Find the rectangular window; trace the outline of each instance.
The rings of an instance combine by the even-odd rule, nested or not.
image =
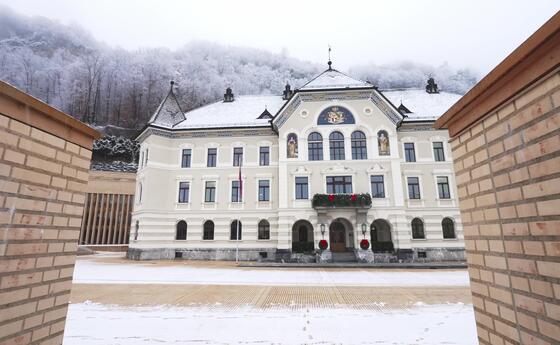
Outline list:
[[[207,157],[207,167],[216,167],[217,159],[217,148],[208,148]]]
[[[189,191],[190,187],[189,182],[180,182],[179,187],[178,203],[188,203],[189,201]]]
[[[414,143],[404,143],[405,157],[406,162],[416,162],[416,158],[415,153]]]
[[[243,158],[243,148],[241,147],[235,147],[233,153],[233,166],[239,166],[242,164]]]
[[[445,161],[444,149],[443,142],[433,142],[433,148],[435,161]]]
[[[231,198],[231,202],[242,202],[241,190],[240,189],[240,184],[238,180],[234,181],[232,181]]]
[[[182,168],[186,168],[191,167],[191,149],[183,149],[182,152],[181,166]]]
[[[371,184],[372,196],[374,198],[385,198],[384,185],[384,176],[382,175],[374,175],[370,177]]]
[[[260,147],[259,160],[260,167],[261,166],[267,166],[269,165],[270,153],[270,148],[268,147]]]
[[[352,176],[329,176],[326,178],[327,184],[327,193],[332,194],[345,194],[352,193]]]
[[[295,180],[295,185],[296,199],[308,199],[308,177],[296,177]]]
[[[318,161],[323,160],[323,145],[322,141],[317,141],[313,142],[309,141],[308,144],[308,159],[311,161]]]
[[[259,192],[258,199],[260,201],[270,201],[270,181],[268,180],[259,180],[258,184],[259,188]]]
[[[205,202],[215,202],[216,190],[216,182],[214,181],[207,181],[205,185]]]
[[[442,199],[450,199],[450,189],[448,179],[448,177],[444,176],[438,176],[437,178],[437,182],[439,198]]]
[[[420,193],[419,178],[417,177],[409,177],[407,178],[409,199],[419,199],[421,198]]]
[[[351,143],[352,159],[355,160],[362,160],[367,159],[367,149],[366,140],[352,140]]]
[[[344,141],[342,140],[331,141],[333,140],[330,141],[330,159],[333,160],[344,160],[345,158],[344,145]]]

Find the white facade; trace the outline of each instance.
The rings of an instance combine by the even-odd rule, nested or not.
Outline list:
[[[318,247],[319,241],[325,238],[333,252],[359,252],[360,242],[364,237],[370,241],[378,259],[431,260],[462,259],[464,254],[463,234],[447,131],[432,129],[433,120],[461,96],[447,93],[427,93],[422,90],[379,91],[370,84],[355,80],[331,68],[299,89],[281,96],[239,96],[231,102],[221,101],[186,113],[182,112],[171,90],[139,137],[141,151],[128,257],[139,259],[185,257],[190,258],[233,259],[237,247],[243,260],[269,259],[304,260],[312,257],[294,252]],[[336,194],[372,193],[371,207],[312,207],[314,194]],[[234,165],[234,153],[242,151],[242,197],[239,203],[232,194],[239,177],[239,167]],[[313,132],[322,136],[322,150],[307,142]],[[230,224],[241,221],[241,240],[236,240]],[[391,101],[405,105],[411,112],[403,116]],[[388,136],[388,153],[382,153],[381,133]],[[411,161],[413,145],[415,161],[406,162],[405,144]],[[261,155],[261,148],[268,148],[268,163]],[[445,220],[453,229],[447,228],[445,238],[441,222]],[[413,233],[412,220],[423,225]],[[215,184],[214,199],[210,196],[211,184]],[[186,240],[181,220],[187,223]],[[211,237],[207,220],[214,224]],[[190,153],[190,164],[186,164],[185,153]],[[268,222],[269,236],[264,226],[258,228]],[[336,180],[334,187],[326,182]],[[308,245],[297,244],[307,239]],[[384,193],[380,193],[381,179]],[[372,185],[372,175],[377,183]],[[296,191],[296,179],[300,183]]]

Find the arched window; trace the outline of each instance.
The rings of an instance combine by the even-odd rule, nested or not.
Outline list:
[[[204,223],[203,228],[203,240],[213,240],[214,238],[214,222],[210,220],[208,220]]]
[[[187,238],[187,223],[183,220],[182,220],[178,222],[176,226],[176,240],[186,240]]]
[[[360,131],[354,131],[351,135],[351,140],[352,160],[360,160],[367,159],[367,148],[366,137],[364,133]]]
[[[270,225],[268,221],[266,220],[261,220],[258,224],[258,239],[261,240],[269,240],[270,238]]]
[[[422,220],[418,218],[414,218],[411,223],[412,231],[412,235],[413,239],[424,239],[425,237],[424,228],[424,224]]]
[[[333,160],[344,160],[345,158],[344,145],[344,138],[343,134],[337,131],[330,133],[329,139],[330,159]]]
[[[241,240],[242,238],[242,225],[241,221],[237,220],[233,220],[230,225],[230,240]],[[237,238],[237,234],[239,234],[239,238]]]
[[[314,132],[308,135],[308,159],[312,161],[321,160],[323,160],[323,139],[320,133]]]
[[[443,238],[446,239],[451,239],[456,238],[455,232],[454,223],[452,219],[447,217],[442,220],[442,224]]]
[[[380,156],[383,156],[390,155],[390,147],[388,133],[384,130],[382,130],[377,133],[378,141],[378,151]]]
[[[377,219],[371,223],[370,229],[371,243],[373,252],[391,252],[395,249],[392,241],[391,230],[391,226],[386,220],[382,219]]]

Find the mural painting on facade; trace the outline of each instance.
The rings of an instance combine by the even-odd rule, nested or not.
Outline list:
[[[350,124],[355,124],[354,118],[351,112],[347,109],[343,107],[339,106],[331,106],[322,111],[319,116],[318,121],[318,125],[329,125]]]
[[[287,143],[287,158],[297,158],[298,156],[298,142],[297,135],[293,133],[288,134]]]
[[[379,131],[378,134],[378,139],[379,155],[390,155],[390,147],[388,135],[386,131]]]

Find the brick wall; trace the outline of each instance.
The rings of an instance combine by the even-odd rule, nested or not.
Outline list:
[[[10,116],[0,115],[0,344],[61,344],[67,311],[84,202],[84,194],[88,178],[91,151],[73,142],[91,142],[93,138],[74,129],[79,126],[96,133],[82,124],[67,124],[75,120],[0,81],[0,113]],[[50,127],[59,130],[58,137],[43,130]],[[44,109],[45,113],[30,106],[28,102]]]
[[[451,142],[452,146],[465,239],[473,299],[480,344],[560,344],[560,72],[556,72],[539,81],[534,87],[476,123]]]

